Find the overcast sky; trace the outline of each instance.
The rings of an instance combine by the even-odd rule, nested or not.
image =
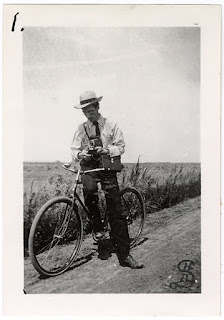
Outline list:
[[[78,125],[86,120],[81,110],[74,109],[73,106],[79,103],[79,94],[87,90],[94,90],[98,96],[103,96],[100,106],[100,111],[102,115],[117,121],[124,134],[126,143],[126,151],[122,158],[124,162],[135,162],[140,154],[142,162],[200,162],[200,28],[163,28],[129,27],[117,28],[113,27],[75,28],[27,28],[23,34],[24,72],[24,161],[71,161],[70,148],[73,135]]]

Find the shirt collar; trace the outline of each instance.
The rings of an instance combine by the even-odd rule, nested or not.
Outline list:
[[[100,113],[100,116],[98,120],[96,121],[100,124],[99,125],[103,127],[105,123],[105,117],[104,119]],[[88,126],[92,126],[94,124],[88,120],[86,121],[88,122],[86,122]]]

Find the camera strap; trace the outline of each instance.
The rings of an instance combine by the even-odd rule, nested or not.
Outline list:
[[[84,123],[84,126],[85,132],[89,140],[90,140],[90,137],[88,133],[87,132],[86,127],[86,123]]]

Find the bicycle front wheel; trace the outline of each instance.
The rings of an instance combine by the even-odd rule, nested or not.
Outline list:
[[[143,199],[139,191],[136,189],[132,187],[127,187],[120,191],[122,207],[122,213],[126,216],[126,220],[127,222],[131,248],[136,244],[139,239],[142,232],[144,226],[145,216],[145,208]]]
[[[60,274],[69,268],[79,251],[83,235],[83,225],[81,216],[76,205],[73,206],[72,200],[66,197],[56,197],[46,203],[38,212],[31,226],[29,238],[29,254],[33,265],[40,274],[46,276],[55,276]]]

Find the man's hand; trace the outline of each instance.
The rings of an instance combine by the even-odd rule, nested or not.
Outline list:
[[[102,148],[104,147],[95,147],[95,149],[96,149],[98,154],[106,155],[109,154],[109,150],[107,149]]]
[[[87,161],[90,161],[92,157],[91,156],[86,150],[82,150],[82,151],[78,153],[78,159],[82,160],[83,159]]]

